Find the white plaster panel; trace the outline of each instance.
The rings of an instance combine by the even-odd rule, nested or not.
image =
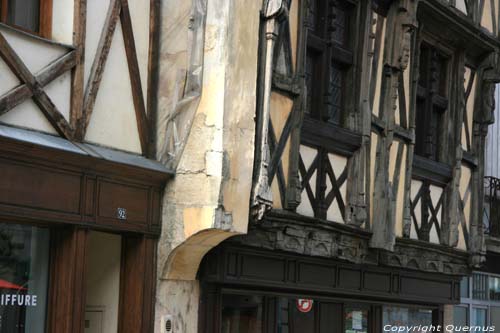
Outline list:
[[[304,188],[301,195],[301,202],[297,209],[297,213],[307,216],[314,217],[314,210],[309,200],[306,189]],[[305,166],[305,169],[308,170],[317,154],[317,150],[307,146],[301,144],[300,149],[300,154]],[[309,183],[314,194],[315,194],[316,182],[317,172],[315,171],[309,181]]]
[[[491,0],[484,0],[484,4],[482,16],[481,21],[481,25],[485,28],[490,32],[493,32],[493,17],[495,14],[491,5]]]
[[[347,164],[348,159],[342,156],[334,154],[328,154],[328,157],[334,171],[336,179],[341,175]],[[327,219],[332,221],[337,222],[345,223],[340,210],[337,199],[335,199],[332,203],[328,209],[327,214]],[[347,181],[340,187],[340,192],[345,204],[346,194],[346,185]],[[327,176],[327,189],[326,196],[332,188],[330,177]]]
[[[292,1],[289,15],[290,31],[291,39],[292,61],[293,68],[296,68],[297,49],[298,41],[299,18],[299,10],[301,7],[301,0]]]
[[[150,2],[142,0],[129,0],[129,6],[131,17],[135,43],[141,81],[144,99],[146,100],[147,93],[148,71],[149,49],[149,30],[150,8]]]
[[[49,97],[57,108],[67,121],[71,120],[70,119],[71,97],[71,71],[68,71],[47,85],[44,90]]]
[[[429,242],[432,243],[436,244],[440,244],[440,241],[439,236],[437,232],[436,226],[433,224],[429,233]]]
[[[53,0],[52,24],[52,28],[51,39],[58,42],[71,45],[73,42],[73,30],[74,8],[74,1],[68,0]]]
[[[85,48],[84,80],[85,83],[87,83],[96,53],[98,44],[101,36],[110,1],[108,0],[87,0],[87,20],[86,25]],[[118,22],[117,27],[120,25]]]
[[[416,180],[412,179],[411,183],[410,196],[411,200],[414,201],[417,194],[423,184],[421,181]],[[412,220],[410,235],[410,238],[414,239],[418,239],[418,236],[414,226],[413,218]],[[415,214],[417,226],[418,224],[419,228],[421,224],[421,214],[417,213]],[[421,210],[421,200],[419,200],[417,204],[415,206],[415,212],[420,212]]]
[[[0,85],[0,96],[6,93],[16,87],[20,84],[19,80],[1,58],[0,61],[0,78],[1,76]]]
[[[467,0],[456,0],[456,8],[466,14],[467,14],[466,4],[465,1]]]
[[[110,48],[107,65],[106,65],[87,132],[85,140],[95,143],[137,153],[141,153],[141,149],[132,95],[128,69],[121,26],[117,25]]]
[[[11,30],[0,27],[0,31],[7,41],[27,67],[32,73],[37,73],[48,65],[68,52],[68,51],[64,46],[54,45],[36,38],[23,34],[18,33]]]
[[[18,105],[7,113],[1,116],[0,117],[0,122],[17,126],[22,127],[33,129],[44,132],[55,134],[58,134],[47,119],[33,101],[34,100],[30,99]]]
[[[283,207],[281,200],[281,198],[278,183],[277,179],[275,176],[271,185],[272,194],[273,204],[273,208],[278,209],[282,209]]]

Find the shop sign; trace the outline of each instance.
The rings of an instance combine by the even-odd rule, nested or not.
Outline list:
[[[297,299],[296,303],[297,307],[298,310],[303,313],[307,313],[311,311],[313,304],[313,300],[311,299]]]
[[[0,299],[0,305],[3,306],[17,306],[36,307],[37,305],[37,295],[21,294],[1,294]]]

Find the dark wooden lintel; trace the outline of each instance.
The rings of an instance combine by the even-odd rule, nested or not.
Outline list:
[[[361,134],[349,130],[332,124],[323,122],[310,118],[305,118],[303,124],[301,137],[304,144],[318,147],[322,147],[333,153],[337,153],[346,156],[352,156],[361,146],[362,138]]]

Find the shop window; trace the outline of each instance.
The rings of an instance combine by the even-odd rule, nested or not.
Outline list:
[[[346,307],[344,314],[344,332],[353,333],[368,333],[368,310],[359,308]]]
[[[433,324],[432,315],[432,310],[428,309],[399,307],[384,306],[383,311],[383,327],[388,325],[406,328],[411,327],[427,327]],[[401,331],[407,333],[410,331]],[[417,331],[411,331],[414,332],[419,332]]]
[[[242,333],[258,333],[262,332],[263,324],[262,326],[263,304],[262,297],[258,296],[244,295],[223,295],[222,316],[222,328],[221,332],[226,333],[231,333],[235,332]]]
[[[37,34],[48,39],[50,37],[52,16],[52,0],[0,0],[0,18],[2,22],[22,30]]]
[[[463,277],[460,284],[460,297],[463,298],[469,298],[469,278],[467,277]]]
[[[487,309],[485,308],[479,308],[473,307],[472,310],[472,321],[471,325],[474,326],[484,327],[488,326],[487,323]]]
[[[463,327],[468,326],[469,321],[468,314],[468,307],[460,306],[455,306],[454,309],[454,317],[453,315],[454,323],[455,327]]]
[[[489,287],[489,294],[490,300],[499,301],[500,301],[500,278],[498,277],[490,276],[489,279],[488,283]]]
[[[0,333],[25,332],[36,333],[45,331],[48,280],[49,260],[49,230],[41,228],[11,224],[0,224]]]

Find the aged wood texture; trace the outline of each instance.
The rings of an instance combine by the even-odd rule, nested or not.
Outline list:
[[[84,95],[84,88],[85,48],[87,0],[76,0],[74,4],[73,42],[76,52],[77,63],[75,67],[72,71],[71,83],[72,87],[71,92],[71,102],[70,123],[73,128],[78,129],[78,123],[82,116],[83,101]]]
[[[90,120],[101,81],[104,71],[116,25],[119,19],[121,8],[121,0],[111,0],[101,36],[100,39],[90,73],[84,96],[82,115],[76,130],[76,138],[83,141]]]
[[[147,155],[150,158],[156,158],[157,144],[156,140],[157,132],[158,101],[157,94],[159,77],[160,45],[161,19],[161,4],[160,0],[150,0],[150,19],[149,23],[150,31],[148,62],[147,95],[146,106],[147,116],[149,121],[148,126],[149,139]]]
[[[45,38],[50,39],[52,34],[52,24],[53,0],[40,0],[40,5],[39,9],[40,13],[39,18],[39,32],[38,32],[40,36]]]
[[[2,34],[0,32],[0,56],[22,83],[26,85],[32,93],[35,104],[38,106],[47,119],[59,134],[65,138],[71,140],[73,137],[73,129],[47,95],[43,90],[41,85],[12,48]],[[61,67],[57,66],[50,70],[56,70],[56,74],[60,72]],[[16,101],[18,98],[14,98]]]
[[[281,0],[269,0],[264,2],[263,12],[264,18],[261,37],[261,55],[259,67],[259,79],[261,86],[257,103],[259,110],[257,114],[256,137],[256,144],[254,176],[251,204],[252,216],[259,221],[272,206],[272,195],[270,185],[268,166],[270,162],[269,132],[272,81],[273,67],[275,47],[279,29],[278,17],[285,13],[285,3]]]
[[[34,79],[39,83],[40,87],[44,87],[58,77],[75,66],[77,61],[76,56],[76,51],[71,51],[48,66],[39,74]],[[34,95],[34,93],[25,82],[24,83],[8,92],[2,96],[0,96],[0,115],[5,113],[12,109]]]
[[[146,113],[146,108],[142,89],[141,80],[134,37],[131,18],[127,0],[121,0],[121,6],[120,17],[126,53],[133,99],[141,147],[143,154],[147,154],[149,142],[149,138],[148,121]]]
[[[51,279],[49,290],[49,301],[48,306],[49,312],[47,317],[48,323],[47,322],[48,331],[56,333],[64,333],[68,332],[83,333],[84,329],[85,299],[85,283],[84,279],[86,267],[86,246],[88,234],[88,230],[75,227],[69,227],[64,229],[56,230],[51,234],[51,258],[53,262],[50,273]]]
[[[371,246],[392,251],[396,240],[396,212],[399,184],[400,180],[399,173],[402,166],[403,152],[402,145],[410,143],[403,141],[399,142],[394,170],[395,174],[391,180],[389,174],[391,154],[391,148],[394,143],[394,135],[396,127],[395,118],[398,107],[397,101],[407,98],[404,94],[404,90],[400,88],[402,73],[406,70],[412,70],[408,68],[411,51],[413,31],[416,27],[416,8],[419,1],[409,1],[402,3],[393,3],[388,10],[386,27],[395,27],[393,31],[387,30],[387,35],[384,46],[384,67],[382,71],[380,98],[379,106],[373,105],[374,109],[378,107],[379,126],[383,131],[377,130],[378,134],[376,153],[373,195],[371,204],[373,208],[372,224],[373,236],[371,240]],[[385,37],[379,34],[379,29],[377,25],[377,33],[381,39]],[[375,41],[375,49],[380,42]],[[371,94],[378,93],[373,89]],[[399,96],[402,91],[403,95]]]
[[[145,332],[152,332],[154,324],[154,299],[156,272],[156,240],[145,237],[131,236],[124,236],[122,244],[122,258],[120,280],[120,292],[119,315],[118,321],[119,325],[118,331],[126,333]]]

